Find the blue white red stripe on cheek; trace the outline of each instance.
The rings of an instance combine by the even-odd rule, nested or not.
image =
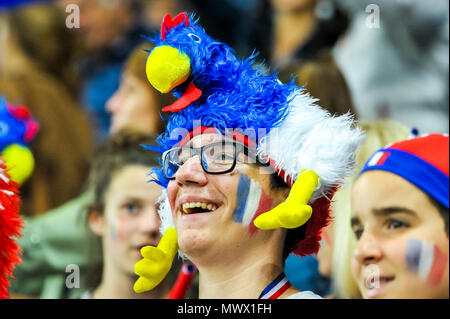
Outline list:
[[[427,282],[433,285],[438,285],[441,281],[447,265],[449,256],[440,250],[438,246],[432,243],[422,240],[412,238],[407,241],[405,256],[406,254],[406,261],[409,269]]]
[[[244,174],[240,174],[236,195],[236,204],[232,216],[233,220],[249,227],[250,234],[255,233],[257,229],[252,222],[256,217],[272,208],[273,202],[271,198],[266,194],[260,184]]]

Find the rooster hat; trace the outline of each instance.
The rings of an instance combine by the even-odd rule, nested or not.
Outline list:
[[[319,247],[320,231],[328,223],[330,202],[335,191],[354,168],[354,153],[364,137],[355,125],[351,115],[333,116],[316,104],[317,100],[312,97],[301,87],[296,86],[293,79],[288,84],[280,83],[276,74],[263,70],[263,66],[255,63],[256,53],[242,61],[235,56],[232,48],[208,36],[192,17],[182,13],[173,18],[169,15],[164,16],[160,34],[150,39],[156,46],[150,51],[145,70],[150,83],[162,93],[172,93],[178,100],[161,110],[168,113],[166,131],[158,137],[159,147],[150,149],[163,152],[175,146],[182,145],[196,134],[212,130],[226,136],[230,136],[255,149],[260,157],[265,159],[292,189],[302,172],[306,170],[312,171],[319,177],[308,202],[312,208],[312,214],[305,219],[302,238],[292,247],[291,252],[301,256],[316,253]],[[162,220],[161,233],[174,225],[166,191],[163,192],[159,213]],[[155,181],[164,187],[169,184],[160,167],[152,171]]]

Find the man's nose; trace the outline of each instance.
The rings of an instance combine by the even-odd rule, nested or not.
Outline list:
[[[175,179],[178,183],[183,185],[192,184],[197,184],[201,186],[205,185],[207,183],[207,179],[206,172],[203,170],[200,157],[199,155],[195,155],[183,164],[178,170],[175,175]]]

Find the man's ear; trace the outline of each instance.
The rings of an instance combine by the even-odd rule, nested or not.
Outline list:
[[[95,234],[99,236],[103,236],[104,232],[104,226],[105,222],[104,221],[104,217],[102,213],[95,209],[89,209],[88,215],[89,223],[91,229]]]

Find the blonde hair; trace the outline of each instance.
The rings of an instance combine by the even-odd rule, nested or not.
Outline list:
[[[336,192],[332,206],[332,210],[334,215],[334,241],[332,263],[332,276],[333,288],[336,298],[342,298],[359,299],[361,296],[359,289],[353,278],[351,271],[351,263],[353,252],[356,246],[356,239],[353,234],[350,224],[351,214],[350,196],[352,185],[354,178],[349,178],[344,186]],[[356,151],[356,162],[358,166],[355,173],[357,174],[368,159],[375,151],[387,145],[407,138],[411,130],[401,123],[387,119],[381,119],[372,121],[361,121],[357,124],[363,130],[366,135],[365,143]]]

